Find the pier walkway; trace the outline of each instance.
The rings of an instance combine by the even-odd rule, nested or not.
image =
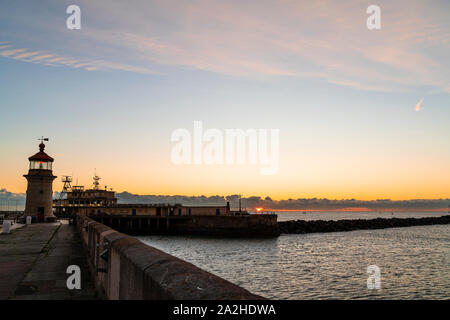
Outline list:
[[[66,221],[54,223],[34,224],[13,230],[10,234],[0,234],[0,300],[9,299],[28,300],[26,299],[49,300],[76,299],[96,299],[96,294],[92,280],[90,276],[86,258],[75,226],[69,225]],[[68,265],[78,265],[81,270],[81,290],[69,290],[65,284],[69,276],[66,272]]]

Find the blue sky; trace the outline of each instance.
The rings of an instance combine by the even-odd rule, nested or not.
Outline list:
[[[9,155],[0,160],[1,165],[12,169],[0,172],[1,187],[22,193],[27,185],[21,175],[26,169],[26,157],[35,151],[36,138],[44,134],[52,138],[47,150],[57,159],[58,175],[74,174],[87,185],[95,167],[116,189],[142,193],[160,193],[209,194],[233,192],[280,197],[312,196],[374,198],[448,197],[450,171],[449,167],[450,113],[450,30],[448,1],[378,1],[382,17],[382,30],[370,31],[366,27],[368,1],[246,1],[26,1],[2,1],[0,15],[0,120],[1,146]],[[272,177],[262,177],[252,168],[221,168],[173,167],[170,161],[170,133],[177,128],[192,128],[193,120],[201,120],[210,128],[280,128],[280,174]],[[81,7],[81,30],[67,30],[65,9],[72,3]],[[422,98],[423,102],[419,113],[413,109]]]

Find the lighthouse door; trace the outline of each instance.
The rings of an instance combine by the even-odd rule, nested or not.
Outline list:
[[[44,222],[44,207],[38,207],[38,218],[37,216],[38,222]]]

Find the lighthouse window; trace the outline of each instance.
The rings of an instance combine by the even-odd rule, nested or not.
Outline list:
[[[43,190],[40,190],[40,194],[43,194],[44,193]]]
[[[35,161],[30,161],[30,169],[47,170],[52,170],[52,164],[51,162]]]

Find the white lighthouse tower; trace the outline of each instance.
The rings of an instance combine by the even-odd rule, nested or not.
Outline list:
[[[37,216],[38,222],[50,222],[55,220],[55,216],[53,215],[52,202],[52,194],[53,196],[52,186],[53,180],[57,177],[53,175],[52,166],[54,159],[44,152],[45,146],[44,141],[48,141],[48,138],[40,138],[41,142],[39,145],[39,152],[29,158],[29,171],[27,175],[24,175],[28,182],[26,194],[26,199],[25,216]]]

